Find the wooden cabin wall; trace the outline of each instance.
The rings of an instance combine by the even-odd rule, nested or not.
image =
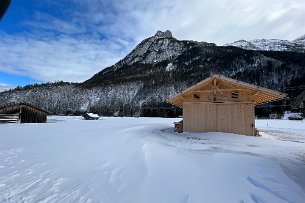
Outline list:
[[[9,114],[13,114],[20,113],[20,106],[6,106],[8,107],[4,107],[0,109],[0,113]]]
[[[253,96],[251,92],[240,90],[233,90],[235,89],[229,90],[221,90],[220,88],[220,91],[215,91],[215,95],[213,92],[213,90],[209,91],[197,91],[187,96],[185,99],[186,102],[233,102],[253,102]],[[233,92],[237,92],[238,93],[238,97],[236,98],[232,97]]]
[[[4,107],[0,109],[0,114],[20,114],[19,117],[21,123],[46,123],[47,121],[47,113],[38,109],[35,108],[28,105],[21,104],[17,104],[15,105],[9,105]]]
[[[22,106],[21,109],[21,123],[45,123],[47,120],[47,114],[44,112],[38,111],[34,108],[27,106]]]
[[[183,130],[187,132],[226,132],[239,134],[250,135],[254,135],[255,122],[254,107],[254,103],[216,103],[194,102],[185,102],[183,105]]]

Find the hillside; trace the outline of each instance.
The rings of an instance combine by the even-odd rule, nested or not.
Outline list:
[[[0,104],[18,101],[26,101],[46,109],[56,114],[79,114],[86,111],[92,111],[102,115],[149,116],[155,115],[172,116],[179,114],[180,110],[168,104],[167,99],[183,89],[200,81],[213,74],[219,74],[236,79],[276,90],[288,90],[301,85],[305,85],[305,53],[277,51],[267,51],[247,50],[231,46],[217,46],[213,43],[179,40],[173,37],[170,31],[163,32],[159,31],[155,35],[142,41],[136,48],[122,60],[96,74],[91,78],[81,84],[59,83],[44,85],[38,85],[21,88],[1,93]],[[300,90],[296,89],[290,94],[293,98]]]

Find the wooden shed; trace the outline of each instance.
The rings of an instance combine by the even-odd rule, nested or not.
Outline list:
[[[255,114],[254,109],[255,105],[277,100],[284,98],[286,94],[232,79],[219,75],[214,75],[186,89],[180,93],[170,98],[169,102],[175,105],[183,108],[183,131],[190,132],[225,132],[249,135],[255,135]]]
[[[5,123],[19,122],[22,123],[46,123],[47,121],[47,116],[48,112],[45,110],[36,106],[26,103],[11,103],[1,106],[0,107],[0,122]]]
[[[83,116],[85,120],[98,120],[99,119],[99,115],[98,114],[90,113],[85,113]]]

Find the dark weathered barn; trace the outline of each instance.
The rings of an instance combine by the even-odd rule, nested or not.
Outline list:
[[[26,103],[11,103],[1,106],[0,107],[0,122],[5,123],[9,122],[9,123],[13,122],[28,123],[46,123],[47,121],[47,116],[48,112],[45,110],[36,106]]]
[[[98,120],[99,119],[99,115],[98,114],[90,113],[86,113],[82,116],[87,120]]]

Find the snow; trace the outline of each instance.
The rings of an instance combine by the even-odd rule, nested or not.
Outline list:
[[[287,111],[284,113],[284,115],[282,119],[288,119],[288,117],[293,116],[301,116],[302,113],[299,113]]]
[[[255,45],[248,41],[244,40],[238,40],[240,41],[236,41],[232,43],[225,44],[224,46],[234,46],[245,49],[256,50],[260,50],[260,48],[255,46]]]
[[[226,133],[173,133],[173,122],[178,122],[179,118],[172,119],[160,118],[137,118],[103,117],[98,120],[88,121],[84,120],[80,117],[64,117],[54,116],[49,118],[49,124],[10,124],[0,125],[0,202],[137,202],[153,203],[190,202],[304,202],[305,196],[305,124],[301,121],[279,120],[256,120],[256,127],[263,133],[263,137],[252,137]]]
[[[168,72],[171,71],[175,68],[172,63],[170,63],[166,66],[165,70]]]
[[[275,51],[290,51],[299,52],[303,53],[305,50],[304,42],[302,38],[298,40],[290,41],[286,40],[274,39],[256,39],[248,41],[244,40],[235,41],[235,42],[226,44],[223,46],[234,46],[239,47],[244,49],[253,50]]]
[[[93,118],[99,118],[99,115],[97,114],[91,113],[87,113],[88,115],[89,116]]]
[[[263,134],[263,135],[267,133],[267,136],[277,139],[285,141],[289,141],[296,142],[305,143],[305,122],[302,120],[285,120],[272,119],[268,120],[257,120],[256,122],[256,126]]]
[[[170,31],[161,32],[163,31],[158,31],[155,35],[142,41],[142,42],[118,64],[118,69],[120,66],[120,64],[126,64],[131,65],[136,62],[141,61],[141,63],[149,64],[153,63],[157,63],[166,60],[170,60],[175,58],[181,54],[181,53],[187,49],[187,47],[183,41],[178,41],[173,38]]]
[[[288,111],[287,111],[283,113],[285,114],[284,115],[282,119],[286,119],[287,120],[289,116],[301,115],[301,113],[296,113]]]
[[[294,40],[292,41],[300,41],[305,40],[305,34],[301,36]]]

